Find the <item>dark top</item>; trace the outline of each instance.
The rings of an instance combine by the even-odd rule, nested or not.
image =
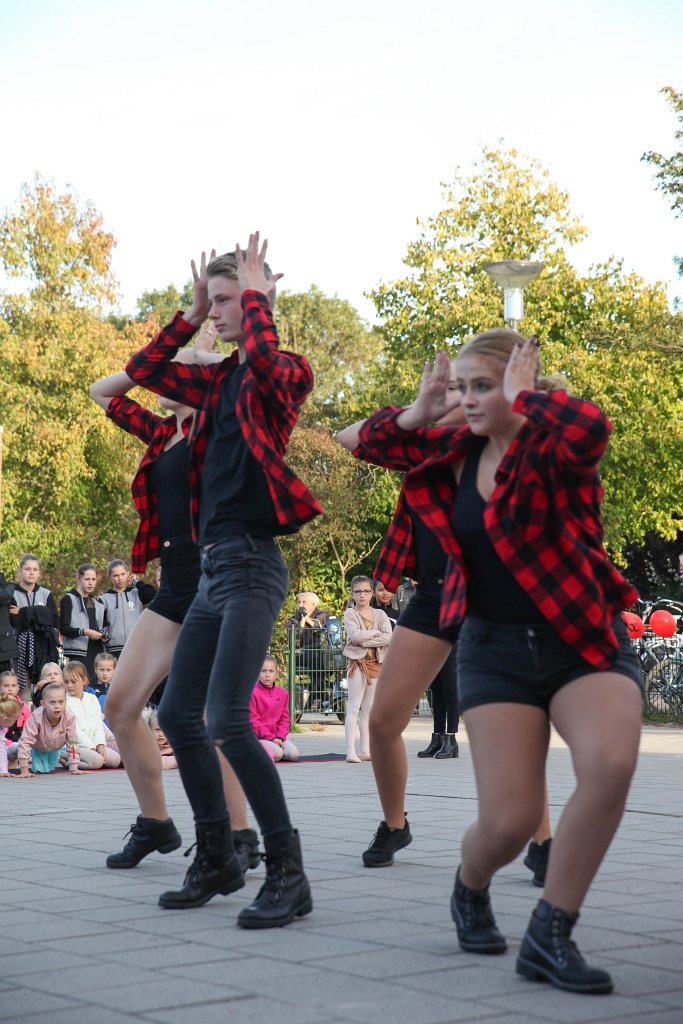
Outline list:
[[[199,538],[199,545],[213,544],[230,536],[248,533],[255,537],[271,537],[286,531],[278,523],[263,470],[249,450],[236,414],[236,403],[246,368],[245,363],[236,365],[221,385],[220,399],[215,411],[208,439],[201,483]]]
[[[437,580],[442,580],[446,573],[447,557],[438,538],[410,508],[409,510],[412,523],[417,568],[418,582],[423,586],[437,586]]]
[[[161,542],[167,539],[186,536],[190,536],[192,531],[190,505],[191,499],[189,479],[189,450],[187,438],[185,437],[169,449],[162,451],[151,468],[150,474],[152,487],[157,498],[158,522],[158,537]]]
[[[371,604],[374,607],[385,612],[391,623],[392,631],[395,626],[400,614],[397,608],[395,608],[391,602],[385,604],[373,597]]]
[[[490,540],[484,524],[483,515],[486,503],[477,489],[477,472],[481,449],[466,457],[459,485],[453,523],[455,535],[462,549],[467,576],[467,612],[491,621],[512,624],[537,623],[543,620],[541,613],[497,554]]]

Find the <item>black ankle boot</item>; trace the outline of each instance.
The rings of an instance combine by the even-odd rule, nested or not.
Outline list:
[[[252,903],[241,911],[237,919],[238,926],[251,929],[287,926],[295,917],[301,917],[311,912],[313,907],[309,885],[303,870],[302,858],[299,835],[296,830],[288,835],[282,833],[265,839],[266,880]]]
[[[451,900],[451,914],[456,927],[460,946],[465,951],[486,954],[503,954],[507,948],[506,940],[497,928],[491,907],[488,886],[481,890],[473,890],[463,884],[460,879],[460,868],[457,869],[455,885]]]
[[[232,835],[234,846],[244,875],[248,870],[258,867],[261,861],[261,857],[258,845],[258,834],[252,829],[247,828],[240,830],[233,830]]]
[[[196,843],[186,851],[185,856],[189,856],[196,844],[196,852],[194,860],[186,874],[182,890],[164,892],[159,898],[159,906],[168,909],[182,909],[200,906],[204,904],[217,894],[227,895],[243,887],[245,883],[241,866],[233,845],[230,822],[227,820],[222,822],[196,826]]]
[[[146,818],[140,815],[132,825],[129,831],[130,838],[122,851],[108,856],[106,862],[107,867],[117,869],[128,869],[137,866],[143,858],[154,851],[158,851],[163,854],[169,853],[179,848],[182,844],[182,840],[171,818],[165,820]]]
[[[454,734],[445,734],[443,740],[443,746],[435,753],[435,759],[456,758],[458,757],[459,751],[458,745]]]
[[[611,977],[606,971],[588,966],[570,937],[572,929],[578,918],[578,913],[569,914],[541,899],[532,916],[521,946],[515,972],[531,980],[548,981],[557,988],[577,993],[594,994],[609,994],[613,988]]]
[[[417,753],[417,758],[423,758],[434,757],[437,751],[441,749],[444,741],[444,734],[433,733],[430,741],[427,747],[423,750]]]
[[[544,887],[552,839],[549,838],[540,845],[532,840],[529,844],[526,856],[523,863],[528,868],[533,872],[533,876],[532,881],[535,886]]]

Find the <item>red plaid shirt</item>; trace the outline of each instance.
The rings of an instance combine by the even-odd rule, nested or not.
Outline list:
[[[612,430],[609,420],[596,406],[562,392],[521,391],[512,409],[528,417],[497,468],[495,489],[484,510],[484,523],[496,552],[559,635],[597,669],[609,670],[618,643],[611,624],[614,616],[637,600],[637,593],[616,570],[604,552],[600,508],[603,492],[596,469]],[[463,459],[482,442],[466,427],[435,427],[406,432],[395,424],[400,408],[388,407],[371,416],[361,429],[357,457],[407,473],[397,508],[376,568],[376,576],[394,591],[402,574],[412,575],[416,572],[411,520],[405,502],[439,538],[448,558],[440,616],[441,628],[461,622],[466,613],[466,576],[462,552],[453,532],[452,521],[457,488],[451,465]]]
[[[236,414],[249,450],[262,467],[278,521],[283,526],[298,527],[323,512],[320,504],[284,461],[285,449],[301,408],[313,385],[312,372],[306,359],[300,355],[278,350],[279,341],[267,300],[262,293],[249,290],[242,293],[244,347],[247,366],[236,404]],[[237,365],[237,350],[220,363],[205,365],[169,362],[180,347],[190,340],[197,330],[178,313],[153,341],[131,358],[125,369],[132,379],[150,390],[198,410],[190,436],[190,465],[191,507],[194,540],[198,535],[201,476],[214,412],[219,402],[222,383]]]
[[[175,433],[177,424],[175,415],[161,416],[153,413],[129,398],[118,396],[111,399],[106,414],[115,424],[146,443],[148,447],[133,478],[131,486],[133,501],[141,522],[132,549],[132,573],[143,574],[149,561],[159,556],[158,513],[156,494],[151,483],[151,467],[163,451],[166,444]],[[181,425],[186,436],[191,428],[192,417],[187,417]]]

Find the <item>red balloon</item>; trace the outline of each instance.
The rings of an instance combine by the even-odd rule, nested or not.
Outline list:
[[[649,626],[652,631],[658,635],[665,638],[673,636],[676,632],[676,621],[671,613],[663,609],[659,609],[652,614],[649,620]]]
[[[645,627],[642,618],[634,613],[626,612],[622,612],[622,618],[627,628],[630,639],[637,639],[643,636],[645,631]]]

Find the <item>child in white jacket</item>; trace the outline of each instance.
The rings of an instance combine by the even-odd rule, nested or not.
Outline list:
[[[94,694],[85,692],[90,680],[82,663],[76,662],[69,662],[63,672],[67,693],[67,708],[75,717],[77,729],[80,758],[79,767],[83,769],[118,768],[122,762],[116,746],[114,736],[104,723],[102,712],[98,699]]]

